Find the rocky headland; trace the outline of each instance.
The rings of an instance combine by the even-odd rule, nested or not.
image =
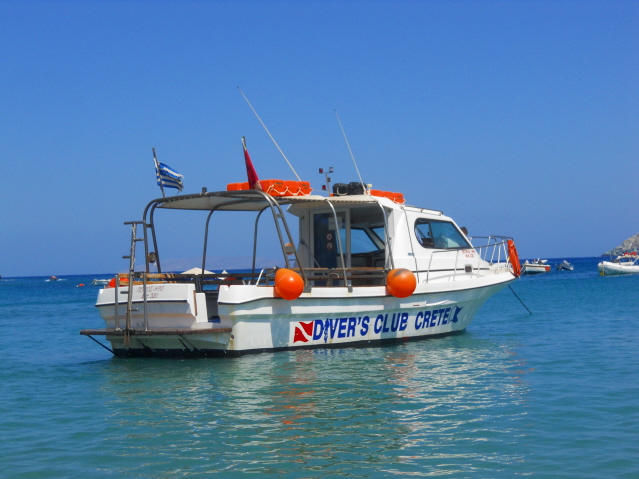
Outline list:
[[[602,256],[617,256],[627,252],[635,252],[639,253],[639,233],[627,239],[620,245],[602,254]]]

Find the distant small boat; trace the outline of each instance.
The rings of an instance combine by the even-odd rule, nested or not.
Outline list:
[[[110,280],[108,279],[93,279],[91,284],[94,285],[108,285]]]
[[[574,267],[575,266],[571,264],[565,260],[563,260],[562,263],[556,265],[556,269],[559,270],[564,270],[573,271]]]
[[[536,259],[531,261],[526,260],[522,267],[522,274],[531,274],[546,273],[550,271],[551,269],[550,265],[546,264],[547,260]]]
[[[619,256],[613,261],[603,261],[598,264],[598,270],[601,276],[610,275],[635,274],[639,272],[639,257],[636,252],[629,252]]]
[[[49,281],[58,281],[59,279],[55,276],[50,276]]]

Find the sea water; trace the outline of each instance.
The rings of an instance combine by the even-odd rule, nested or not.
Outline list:
[[[596,270],[597,258],[570,259],[576,269],[522,277],[511,286],[532,313],[528,312],[508,287],[486,302],[464,334],[392,346],[360,349],[310,350],[260,354],[231,359],[181,360],[119,359],[80,333],[80,329],[105,327],[94,305],[98,288],[89,284],[96,274],[48,282],[43,278],[0,279],[0,348],[3,363],[0,396],[0,477],[13,478],[114,477],[236,477],[266,475],[277,477],[382,477],[405,476],[510,478],[516,476],[583,478],[639,477],[639,276],[599,277]]]

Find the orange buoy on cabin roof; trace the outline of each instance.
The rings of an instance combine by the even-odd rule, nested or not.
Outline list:
[[[268,194],[275,197],[296,196],[303,196],[310,195],[312,190],[308,181],[293,181],[268,179],[266,180],[258,180],[263,191]],[[242,183],[229,183],[227,186],[227,191],[234,191],[251,190],[250,186],[248,182]]]
[[[390,294],[398,298],[405,298],[411,295],[415,290],[417,284],[415,275],[409,270],[402,268],[398,268],[390,271],[387,275],[387,289]]]
[[[380,190],[370,189],[369,191],[370,195],[380,197],[385,197],[396,203],[400,204],[404,204],[405,200],[403,194],[401,193],[389,192]]]
[[[248,182],[245,182],[241,183],[229,183],[227,186],[227,191],[229,191],[248,190],[249,186]]]
[[[276,295],[287,300],[293,300],[298,298],[304,290],[304,282],[302,278],[298,273],[286,268],[278,268],[275,274],[274,288]]]

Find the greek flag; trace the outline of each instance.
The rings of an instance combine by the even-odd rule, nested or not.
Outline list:
[[[175,170],[169,166],[160,162],[156,162],[156,168],[157,184],[162,187],[174,188],[181,192],[183,188],[183,184],[184,176],[180,174]]]

